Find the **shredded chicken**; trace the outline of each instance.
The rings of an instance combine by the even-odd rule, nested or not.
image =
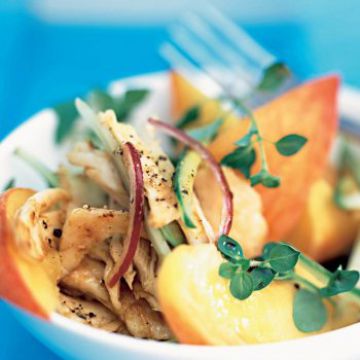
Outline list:
[[[150,209],[149,220],[150,225],[155,228],[160,228],[179,218],[176,197],[172,185],[172,178],[174,171],[174,167],[165,153],[159,150],[153,151],[146,146],[135,131],[132,126],[122,123],[117,122],[115,113],[110,110],[100,114],[100,123],[103,127],[116,142],[120,146],[127,142],[131,142],[141,155],[141,161],[144,177],[144,188]],[[118,155],[122,156],[122,151],[120,147]]]
[[[89,301],[60,294],[60,305],[57,311],[64,316],[76,321],[110,332],[114,332],[126,334],[128,333],[124,324],[115,314],[99,303],[93,301]]]
[[[63,268],[65,273],[69,273],[78,266],[84,257],[92,248],[106,239],[118,234],[125,234],[128,226],[128,212],[105,209],[83,208],[73,210],[68,217],[64,226],[62,238],[60,244],[60,254],[62,261]]]
[[[122,181],[114,164],[110,155],[103,151],[95,149],[89,142],[84,142],[76,145],[72,151],[68,153],[68,159],[71,164],[84,168],[84,171],[87,177],[93,181],[120,204],[122,208],[126,209],[128,206],[128,195],[122,184]]]
[[[111,309],[111,305],[110,298],[104,283],[104,277],[105,265],[97,260],[93,260],[87,257],[85,257],[79,266],[69,274],[62,278],[61,282],[61,286],[72,289],[76,289],[86,296],[96,300],[103,304],[106,307]]]
[[[137,300],[131,291],[127,289],[121,289],[121,304],[122,304],[120,316],[126,325],[127,329],[133,336],[141,338],[146,338],[158,340],[170,340],[171,334],[164,320],[159,312],[152,310],[147,301],[143,299],[139,299]]]
[[[70,213],[73,209],[81,207],[85,205],[89,205],[91,207],[99,208],[103,207],[107,200],[107,196],[105,192],[95,183],[91,180],[84,174],[74,173],[64,166],[60,165],[58,173],[60,187],[66,190],[71,196],[71,200],[68,205],[67,212]]]

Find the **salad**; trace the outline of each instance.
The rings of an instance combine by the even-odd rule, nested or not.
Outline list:
[[[150,95],[147,89],[126,89],[120,97],[98,90],[91,92],[85,99],[56,106],[58,124],[55,141],[66,149],[66,156],[57,168],[49,169],[27,149],[19,148],[14,153],[43,178],[47,188],[40,190],[16,187],[16,174],[9,174],[9,180],[0,197],[0,297],[44,319],[50,319],[53,312],[102,330],[147,339],[206,345],[238,345],[273,342],[302,337],[346,326],[360,321],[360,291],[357,287],[359,272],[344,267],[359,232],[360,186],[357,157],[347,138],[338,136],[337,95],[339,80],[335,75],[315,79],[286,92],[256,109],[252,109],[247,99],[210,99],[181,75],[171,72],[173,119],[161,119],[150,115],[146,127],[139,133],[132,124],[133,111]],[[281,84],[275,74],[268,74],[252,95],[272,91]],[[340,144],[340,156],[336,164],[329,158],[336,139]]]

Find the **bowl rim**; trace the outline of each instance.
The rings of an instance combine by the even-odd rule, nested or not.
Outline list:
[[[169,358],[178,355],[180,350],[182,356],[202,356],[228,354],[240,355],[245,351],[255,355],[259,351],[282,351],[286,348],[290,351],[303,351],[307,348],[312,348],[321,344],[328,344],[331,350],[332,344],[336,344],[340,341],[344,347],[348,344],[357,345],[356,341],[357,335],[360,331],[360,323],[356,323],[345,327],[320,334],[315,334],[307,337],[271,343],[238,345],[228,346],[196,345],[191,345],[140,339],[125,335],[111,333],[88,326],[69,319],[53,312],[50,317],[50,323],[66,331],[80,335],[90,339],[95,342],[101,342],[105,344],[116,348],[119,350],[127,350],[151,355],[165,355]],[[8,134],[4,138],[0,145],[0,151],[12,142],[12,139],[16,137],[18,132],[23,131],[25,127],[30,129],[35,122],[47,120],[54,118],[54,113],[52,109],[43,109],[35,114],[15,128]],[[119,84],[146,79],[150,81],[155,79],[163,81],[168,77],[169,71],[162,71],[136,75],[110,82],[109,90]],[[360,101],[360,91],[356,89],[351,89],[351,100],[348,91],[342,92],[339,101],[341,115],[343,113],[342,106],[351,106],[355,97],[359,105]],[[20,313],[24,313],[33,318],[37,318],[36,316],[7,302],[13,310],[15,307]],[[15,316],[21,321],[21,316]],[[177,354],[173,353],[177,350]]]

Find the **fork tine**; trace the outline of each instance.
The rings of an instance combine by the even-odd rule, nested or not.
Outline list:
[[[232,70],[237,72],[241,78],[250,84],[253,84],[257,72],[254,67],[229,46],[225,44],[213,30],[210,24],[196,14],[187,14],[184,18],[184,22],[189,30],[204,44],[211,49],[215,56],[222,62],[222,66],[228,69],[231,65]]]
[[[214,58],[214,57],[202,43],[192,36],[186,28],[174,27],[171,31],[172,41],[194,60],[205,71],[217,82],[228,88],[233,82],[234,75],[233,71],[229,71],[223,64],[219,64]],[[249,85],[244,79],[246,74],[241,73],[239,77],[242,83],[242,87],[248,89]]]
[[[223,91],[219,84],[210,76],[202,69],[196,66],[181,53],[176,47],[169,43],[164,43],[160,48],[160,53],[163,57],[171,66],[191,83],[196,86],[196,79],[201,77],[201,83],[202,85],[201,90],[209,97],[213,98],[219,96]]]
[[[245,31],[213,6],[209,5],[205,7],[205,15],[212,24],[217,27],[217,29],[225,35],[227,39],[237,47],[245,56],[250,57],[263,68],[267,67],[275,62],[276,62],[276,58],[262,47]]]

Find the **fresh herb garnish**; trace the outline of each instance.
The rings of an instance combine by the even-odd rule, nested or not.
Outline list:
[[[48,186],[49,187],[54,188],[52,187],[57,187],[59,183],[59,180],[57,174],[55,173],[40,161],[32,155],[28,153],[28,152],[21,148],[17,148],[13,153],[25,162],[37,172],[44,180]]]
[[[305,257],[298,251],[289,245],[282,243],[269,243],[264,247],[262,255],[256,259],[249,259],[245,257],[240,244],[232,238],[222,235],[218,242],[218,249],[227,261],[221,264],[219,268],[219,276],[229,280],[229,290],[234,297],[240,300],[244,300],[251,296],[253,291],[260,291],[270,284],[274,280],[284,280],[294,282],[299,288],[295,293],[293,305],[293,315],[294,323],[301,332],[311,332],[320,330],[326,323],[328,315],[324,301],[329,298],[345,292],[355,292],[356,301],[360,302],[360,294],[354,289],[359,279],[359,272],[339,269],[333,274],[324,269],[320,265]],[[316,274],[320,273],[322,278],[326,278],[328,282],[326,286],[321,288],[295,272],[295,267],[298,261]]]
[[[5,185],[3,188],[3,190],[4,192],[14,187],[15,185],[15,179],[13,178],[11,178]]]
[[[290,70],[288,68],[284,63],[280,62],[276,62],[267,67],[263,72],[262,78],[260,82],[255,89],[262,91],[267,92],[273,91],[279,88],[291,74]]]
[[[256,153],[254,148],[250,145],[246,146],[240,146],[236,148],[233,152],[227,155],[221,160],[221,164],[225,166],[239,170],[246,178],[249,178],[250,176],[251,169],[256,160]]]
[[[179,128],[183,128],[190,124],[194,122],[200,117],[201,113],[201,106],[199,105],[195,105],[191,107],[190,107],[176,123],[176,126]]]
[[[104,111],[110,109],[114,110],[119,121],[125,121],[137,107],[145,100],[149,93],[149,89],[129,89],[121,96],[116,96],[99,89],[91,91],[87,96],[87,100],[92,107],[97,111]],[[61,143],[64,139],[72,133],[78,118],[78,114],[74,102],[68,102],[55,106],[54,109],[57,115],[58,119],[57,127],[55,135],[55,140],[57,144]]]
[[[307,140],[306,138],[300,135],[295,134],[292,134],[285,136],[277,141],[275,144],[277,150],[281,155],[286,156],[291,156],[297,153],[306,144]]]
[[[208,143],[213,140],[216,136],[220,128],[223,124],[225,119],[219,118],[214,120],[214,121],[207,125],[188,130],[187,133],[189,135],[195,139],[199,141],[204,143]]]
[[[136,108],[146,99],[149,94],[149,89],[130,89],[125,92],[123,96],[118,99],[118,98],[113,97],[114,101],[114,110],[116,114],[119,121],[123,121],[127,119]]]
[[[319,331],[326,324],[328,315],[327,310],[319,293],[313,292],[309,290],[305,289],[299,289],[295,294],[294,302],[293,307],[293,319],[296,326],[299,330],[306,333],[309,332]]]
[[[57,105],[53,108],[58,118],[56,131],[55,134],[55,141],[58,145],[60,143],[73,131],[78,114],[73,101],[64,103]]]
[[[221,164],[241,171],[246,178],[250,179],[251,185],[254,186],[261,184],[266,187],[273,188],[280,186],[281,180],[280,178],[271,174],[269,170],[264,144],[265,140],[262,136],[259,129],[254,115],[251,110],[247,108],[241,100],[237,99],[233,99],[234,107],[238,109],[250,119],[250,125],[246,134],[234,144],[237,146],[231,153],[226,155],[221,161]],[[284,156],[290,156],[296,154],[304,146],[307,141],[305,137],[295,134],[290,134],[278,140],[277,142],[273,144],[279,153]],[[255,149],[255,143],[258,147],[258,151],[261,162],[261,167],[258,173],[251,175],[251,170],[256,160],[257,155]]]

